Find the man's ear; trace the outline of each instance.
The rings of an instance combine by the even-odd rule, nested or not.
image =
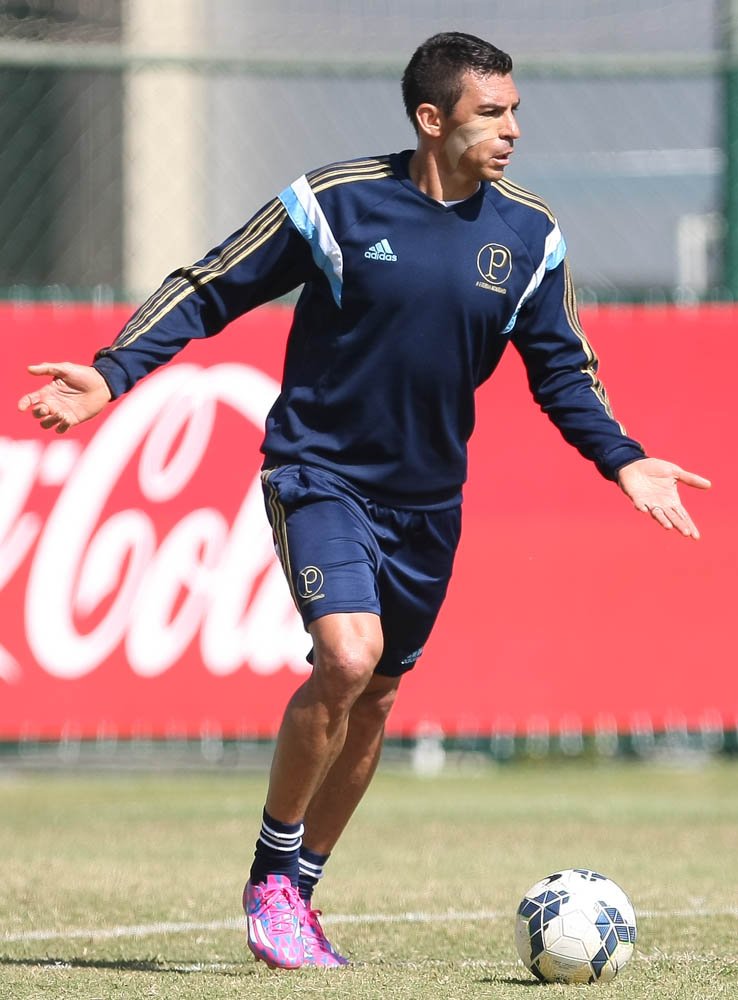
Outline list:
[[[423,103],[418,106],[415,113],[418,129],[418,134],[429,138],[438,139],[441,134],[443,122],[443,115],[439,108],[429,103]]]

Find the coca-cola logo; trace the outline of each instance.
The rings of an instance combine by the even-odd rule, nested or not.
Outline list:
[[[109,409],[86,448],[72,437],[24,440],[0,439],[0,590],[27,567],[23,628],[31,654],[42,669],[57,678],[77,679],[95,670],[122,646],[132,673],[149,678],[171,669],[195,641],[205,670],[222,677],[246,666],[255,674],[269,675],[284,667],[304,674],[307,640],[273,551],[271,535],[264,513],[258,471],[258,456],[234,442],[232,458],[253,471],[231,520],[216,505],[188,508],[162,538],[158,537],[155,513],[158,507],[183,498],[197,476],[214,436],[217,403],[224,404],[259,433],[279,387],[267,374],[245,364],[222,364],[207,368],[180,363],[157,371]],[[23,676],[18,654],[0,640],[0,678],[11,683]],[[58,494],[46,518],[29,508],[32,491],[38,486],[58,487]],[[138,503],[108,511],[111,496],[124,478]],[[103,606],[104,612],[91,628],[83,631],[76,622]]]

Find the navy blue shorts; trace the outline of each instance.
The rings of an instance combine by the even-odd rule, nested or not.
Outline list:
[[[380,616],[385,648],[375,672],[397,677],[413,667],[427,641],[446,594],[461,529],[461,504],[439,510],[409,510],[383,506],[364,497],[342,478],[313,466],[288,465],[263,471],[262,476],[267,514],[274,534],[275,546],[297,607],[306,627],[318,618],[335,613],[369,612]]]

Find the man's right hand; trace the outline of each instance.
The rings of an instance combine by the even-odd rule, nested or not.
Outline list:
[[[53,380],[37,391],[24,396],[17,402],[20,411],[30,410],[44,429],[55,428],[57,433],[61,433],[97,415],[111,399],[110,391],[104,379],[94,367],[63,362],[34,364],[28,367],[29,373],[39,376],[50,376]]]

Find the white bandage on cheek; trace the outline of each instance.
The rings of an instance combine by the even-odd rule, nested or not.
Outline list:
[[[466,150],[486,140],[497,138],[497,129],[493,122],[483,120],[465,123],[459,126],[450,134],[444,145],[444,150],[451,166],[454,171]]]

